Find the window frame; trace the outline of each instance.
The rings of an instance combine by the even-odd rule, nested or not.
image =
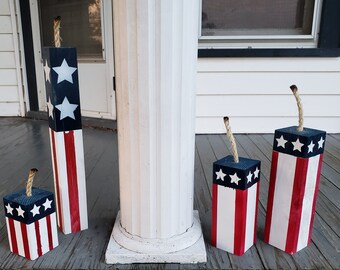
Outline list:
[[[299,46],[297,42],[294,46],[282,46],[280,43],[280,47],[271,46],[271,42],[267,43],[268,46],[259,47],[249,46],[238,47],[236,46],[231,46],[217,47],[212,46],[206,47],[202,47],[202,41],[199,41],[198,57],[301,57],[336,57],[340,56],[340,1],[336,0],[321,0],[317,17],[318,16],[319,23],[315,22],[318,25],[315,43],[313,46]],[[199,29],[201,29],[201,11],[199,17]],[[279,43],[283,39],[277,39]]]

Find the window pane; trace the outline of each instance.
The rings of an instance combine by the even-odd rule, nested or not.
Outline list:
[[[53,21],[55,17],[60,16],[61,18],[61,25],[60,34],[62,39],[61,44],[64,47],[76,47],[79,58],[102,58],[102,37],[100,4],[101,0],[43,0],[39,2],[40,12],[40,20],[42,32],[42,40],[43,46],[54,46],[53,31]]]
[[[202,0],[202,36],[221,36],[266,35],[310,35],[312,31],[312,26],[314,7],[314,0]]]

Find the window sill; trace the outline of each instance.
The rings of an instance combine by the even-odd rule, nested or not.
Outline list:
[[[292,49],[198,49],[198,58],[211,57],[340,57],[340,48],[319,48],[301,49],[296,48]]]

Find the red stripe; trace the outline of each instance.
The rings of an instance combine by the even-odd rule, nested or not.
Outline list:
[[[34,223],[35,227],[35,231],[37,243],[37,248],[38,256],[41,256],[42,254],[41,241],[40,230],[40,226],[39,221],[35,221]]]
[[[292,195],[289,218],[286,241],[285,250],[287,253],[294,254],[297,250],[297,246],[300,226],[303,201],[305,190],[306,180],[308,167],[308,163],[309,159],[307,158],[297,158],[296,163],[294,181]]]
[[[244,253],[245,244],[246,224],[247,204],[248,190],[242,190],[236,189],[235,207],[234,236],[234,250],[233,254],[240,256]]]
[[[52,215],[47,215],[46,218],[47,225],[48,237],[49,246],[49,250],[52,250],[53,249],[53,245],[52,232],[51,221],[50,216]]]
[[[256,200],[255,216],[254,229],[254,243],[256,243],[257,227],[258,211],[259,196],[260,182],[258,182],[255,184],[257,189]]]
[[[61,206],[61,200],[59,186],[60,188],[59,181],[58,169],[56,153],[55,136],[54,132],[51,128],[50,131],[52,142],[52,149],[54,169],[56,185],[56,190],[55,190],[57,198],[57,210],[59,227],[62,227],[63,225],[62,215]]]
[[[271,170],[268,194],[267,207],[266,216],[266,220],[264,234],[264,242],[265,242],[269,243],[271,224],[274,195],[276,180],[277,167],[278,161],[279,152],[273,150],[272,155]]]
[[[218,186],[217,184],[213,184],[212,187],[212,219],[211,238],[211,245],[216,247],[217,239],[217,211],[218,193]]]
[[[66,156],[68,188],[69,202],[70,208],[71,228],[72,232],[80,231],[80,224],[79,201],[78,191],[77,174],[77,168],[75,152],[74,135],[74,131],[72,130],[64,133],[65,152]]]
[[[14,222],[14,220],[10,218],[7,218],[7,219],[9,223],[10,231],[10,235],[12,247],[12,252],[16,254],[18,254],[18,247],[16,237]]]
[[[309,232],[308,244],[310,244],[311,240],[313,226],[315,214],[315,210],[316,206],[318,192],[319,188],[319,184],[321,175],[321,171],[323,158],[323,154],[320,154],[320,158],[319,161],[316,181],[314,193],[313,203],[312,208],[310,225]]]
[[[23,240],[24,248],[25,257],[28,259],[31,259],[30,253],[29,244],[27,233],[27,229],[26,224],[20,222],[21,227],[21,231]]]

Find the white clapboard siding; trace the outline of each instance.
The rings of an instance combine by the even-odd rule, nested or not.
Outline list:
[[[12,33],[11,17],[7,15],[5,16],[1,16],[0,14],[0,34],[7,33]]]
[[[230,116],[232,128],[235,133],[272,133],[277,128],[293,125],[297,125],[298,113],[296,103],[289,86],[293,84],[298,85],[304,109],[305,121],[305,126],[314,128],[323,129],[329,132],[340,132],[340,58],[333,58],[199,58],[198,64],[197,83],[196,116],[196,133],[224,133],[223,116]]]
[[[0,3],[0,116],[18,116],[23,114],[23,104],[22,97],[18,95],[22,89],[21,73],[20,64],[19,40],[15,10],[15,1],[9,0],[1,0]]]

